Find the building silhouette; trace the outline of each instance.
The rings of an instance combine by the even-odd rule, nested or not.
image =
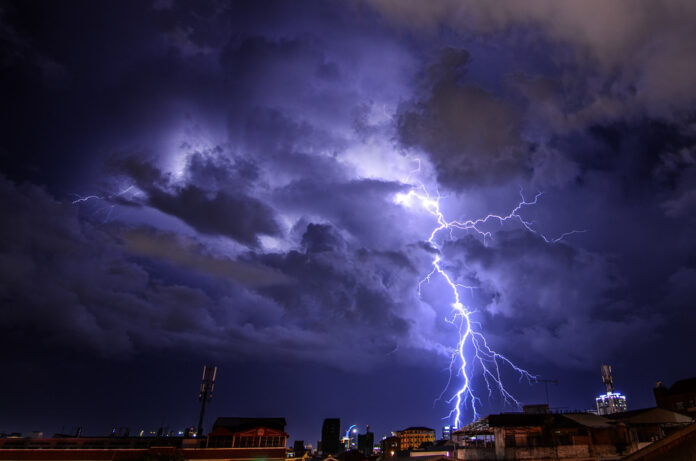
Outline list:
[[[341,437],[340,428],[340,418],[328,418],[323,421],[322,429],[321,450],[324,455],[335,454],[339,453],[341,451],[340,435]]]
[[[358,434],[358,450],[362,452],[366,456],[371,456],[373,452],[374,442],[374,433],[369,431],[369,426],[367,426],[365,434]]]
[[[304,456],[306,450],[305,445],[303,440],[296,440],[293,445],[293,451],[295,458],[299,458],[303,456]]]
[[[678,412],[696,419],[696,377],[677,381],[670,387],[665,386],[662,381],[658,381],[656,386],[653,390],[656,403],[658,407]]]
[[[0,460],[17,461],[84,461],[107,460],[116,461],[171,460],[230,461],[264,460],[269,461],[286,461],[287,457],[286,443],[288,435],[284,430],[286,423],[284,418],[218,418],[212,430],[203,438],[190,438],[174,436],[150,437],[117,436],[111,437],[79,437],[67,436],[46,438],[0,437]]]
[[[394,436],[390,437],[387,437],[382,440],[381,444],[382,458],[385,459],[395,458],[399,456],[399,452],[401,451],[400,441],[399,437]]]

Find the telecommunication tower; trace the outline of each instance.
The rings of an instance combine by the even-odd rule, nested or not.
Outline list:
[[[613,379],[611,371],[611,366],[603,364],[601,368],[602,372],[602,378],[605,385],[607,393],[613,393],[614,391]]]
[[[200,438],[203,434],[203,420],[205,411],[206,403],[212,399],[217,370],[217,366],[204,365],[201,386],[198,398],[201,403],[201,407],[196,437]]]

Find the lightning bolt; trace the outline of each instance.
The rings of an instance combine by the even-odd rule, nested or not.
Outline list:
[[[82,196],[78,194],[73,194],[76,198],[70,203],[73,205],[79,205],[93,200],[100,201],[109,201],[113,199],[124,195],[130,192],[136,188],[132,185],[124,189],[119,192],[103,196],[99,195],[92,195]],[[107,207],[102,208],[95,213],[95,215],[100,212],[106,210],[105,218],[104,219],[104,223],[108,222],[111,217],[115,205],[113,203]]]
[[[77,198],[70,203],[74,205],[92,200],[107,200],[124,195],[130,191],[135,187],[131,185],[128,187],[117,193],[104,196],[94,195],[82,196],[78,194],[72,194]]]
[[[474,389],[472,379],[478,369],[486,382],[489,398],[495,391],[504,398],[505,403],[519,407],[521,403],[505,388],[501,373],[504,368],[511,369],[519,375],[519,380],[526,379],[532,384],[538,377],[517,366],[510,360],[490,347],[481,329],[481,325],[472,319],[474,312],[461,301],[460,289],[474,290],[474,287],[458,284],[441,264],[441,246],[438,242],[438,235],[445,231],[452,240],[454,230],[470,231],[479,234],[485,241],[492,238],[492,233],[481,228],[488,222],[497,222],[501,225],[509,221],[519,222],[524,228],[551,244],[559,242],[569,235],[586,231],[570,231],[552,239],[534,230],[533,223],[524,219],[520,214],[523,208],[535,205],[542,194],[538,193],[529,202],[520,190],[521,201],[506,215],[489,214],[483,218],[461,221],[448,221],[440,208],[441,197],[439,191],[435,197],[430,196],[424,184],[414,186],[407,194],[397,194],[395,202],[409,205],[415,201],[437,220],[437,225],[433,229],[427,241],[434,251],[431,271],[418,283],[418,292],[420,296],[422,285],[436,276],[444,280],[451,291],[453,316],[445,320],[458,328],[459,340],[452,354],[449,367],[450,375],[440,399],[450,387],[453,374],[461,376],[461,387],[446,401],[453,406],[446,419],[452,419],[452,423],[455,428],[461,427],[463,410],[467,407],[471,408],[472,420],[478,420],[481,401]],[[420,168],[420,161],[418,168],[410,173],[416,173]]]

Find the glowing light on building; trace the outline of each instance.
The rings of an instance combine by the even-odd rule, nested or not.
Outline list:
[[[603,394],[597,397],[596,400],[597,411],[599,415],[606,415],[620,412],[627,411],[627,402],[626,398],[623,394],[614,392]]]
[[[627,411],[627,398],[622,394],[614,391],[613,377],[610,365],[602,365],[602,373],[603,381],[606,387],[607,392],[597,397],[596,400],[597,413],[600,415],[606,415],[620,412]]]

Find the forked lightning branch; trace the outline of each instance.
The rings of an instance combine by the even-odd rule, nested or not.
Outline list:
[[[572,231],[553,239],[548,238],[535,230],[530,222],[526,220],[519,214],[524,207],[535,205],[541,193],[536,194],[533,200],[527,201],[521,192],[521,200],[508,215],[489,214],[481,218],[463,221],[448,221],[441,210],[440,203],[442,198],[438,193],[434,198],[429,194],[425,186],[421,184],[404,194],[397,194],[396,202],[407,206],[420,205],[436,219],[437,224],[433,229],[427,241],[434,251],[431,271],[420,281],[418,288],[419,296],[422,284],[430,281],[434,276],[443,279],[451,293],[453,316],[445,319],[458,329],[459,337],[458,342],[452,349],[450,365],[450,379],[444,392],[449,389],[453,376],[457,377],[461,384],[447,401],[452,406],[448,417],[455,428],[461,427],[465,410],[469,407],[472,420],[478,419],[481,399],[474,386],[474,377],[481,376],[486,385],[488,396],[492,397],[496,393],[502,397],[506,403],[519,407],[519,402],[505,387],[502,374],[505,367],[512,370],[530,382],[535,382],[536,376],[517,366],[510,360],[490,347],[479,323],[475,322],[472,317],[473,311],[461,301],[460,289],[473,288],[457,283],[455,277],[443,267],[441,257],[441,246],[444,241],[454,238],[453,231],[458,230],[474,232],[485,239],[493,238],[491,232],[481,228],[487,223],[496,221],[501,224],[510,221],[517,221],[527,230],[542,238],[547,243],[556,243],[568,235],[581,231]]]

